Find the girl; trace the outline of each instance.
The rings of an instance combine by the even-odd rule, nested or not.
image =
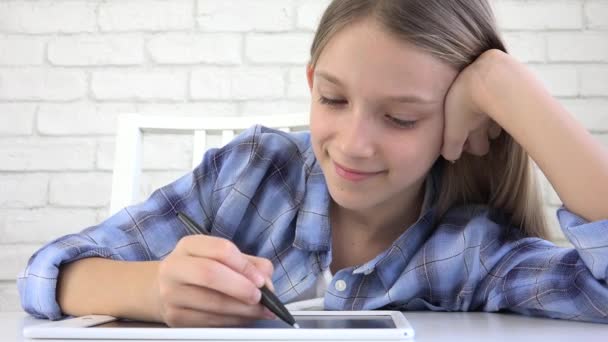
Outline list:
[[[608,154],[547,92],[524,66],[508,55],[497,33],[491,10],[486,0],[335,0],[329,5],[316,32],[306,73],[312,96],[310,132],[290,134],[255,126],[224,147],[207,152],[199,167],[176,181],[155,191],[146,202],[128,207],[98,225],[51,242],[34,255],[18,281],[23,307],[34,316],[58,319],[64,315],[105,314],[135,319],[164,322],[171,326],[230,326],[269,315],[259,303],[261,285],[268,283],[285,303],[320,296],[327,310],[378,309],[464,311],[508,311],[556,318],[608,322],[608,226],[605,220],[608,215]],[[562,229],[575,248],[560,248],[545,240],[546,227],[529,157],[538,164],[565,204],[557,213]],[[212,232],[212,236],[188,236],[175,212],[182,210]]]

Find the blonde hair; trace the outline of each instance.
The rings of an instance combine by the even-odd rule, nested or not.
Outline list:
[[[310,65],[314,68],[324,47],[335,34],[346,26],[364,18],[373,18],[390,34],[411,43],[452,66],[460,72],[485,51],[492,49],[497,49],[507,52],[496,27],[495,20],[490,4],[484,0],[333,0],[322,16],[312,44]],[[547,222],[544,214],[542,197],[536,182],[536,176],[531,159],[522,147],[504,130],[499,137],[491,142],[489,153],[481,158],[464,153],[454,165],[441,158],[437,161],[441,163],[441,187],[436,199],[437,216],[441,217],[452,207],[471,204],[484,204],[500,210],[514,226],[518,227],[525,236],[547,237]]]

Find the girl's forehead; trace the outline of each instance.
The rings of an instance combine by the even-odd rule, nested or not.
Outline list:
[[[410,93],[414,91],[425,98],[443,96],[458,73],[454,68],[408,41],[387,32],[372,20],[362,20],[346,27],[333,35],[326,44],[317,61],[316,68],[329,73],[336,78],[345,86],[367,87],[383,92],[394,90],[402,90]]]

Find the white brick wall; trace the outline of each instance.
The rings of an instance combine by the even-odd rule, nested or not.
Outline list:
[[[52,238],[82,229],[105,218],[110,192],[116,114],[120,112],[171,113],[178,115],[252,115],[283,112],[309,111],[309,98],[304,69],[315,26],[328,0],[12,0],[0,2],[0,262],[0,311],[19,310],[14,278],[33,251]],[[608,0],[493,0],[501,29],[513,55],[530,65],[551,91],[599,140],[608,145]],[[146,172],[143,177],[140,198],[182,174],[189,166],[189,143],[181,136],[151,135],[145,138],[143,162]],[[544,180],[548,215],[554,221],[553,211],[561,201]]]

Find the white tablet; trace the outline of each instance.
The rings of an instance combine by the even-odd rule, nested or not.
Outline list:
[[[258,320],[249,325],[241,327],[201,328],[170,328],[162,324],[119,320],[111,316],[94,315],[84,316],[30,326],[23,328],[23,336],[29,338],[62,339],[111,339],[188,340],[347,340],[406,340],[414,337],[414,331],[403,314],[398,311],[291,311],[301,329],[296,329],[279,320]]]

